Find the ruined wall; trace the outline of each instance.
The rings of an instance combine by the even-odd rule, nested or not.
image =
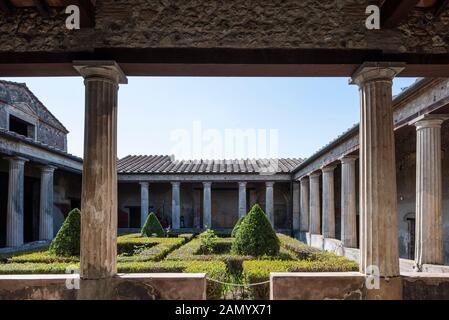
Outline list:
[[[92,29],[73,31],[66,30],[64,23],[66,16],[62,9],[45,18],[32,9],[20,10],[17,14],[10,16],[0,12],[0,51],[84,51],[92,48],[121,47],[147,48],[152,47],[182,47],[207,48],[216,47],[239,48],[298,48],[381,49],[392,52],[420,52],[445,53],[449,51],[447,28],[449,24],[449,12],[445,12],[437,19],[429,19],[422,10],[414,10],[410,15],[409,19],[397,28],[389,30],[366,30],[365,25],[366,15],[365,10],[370,1],[364,0],[327,0],[323,1],[301,0],[277,0],[273,1],[241,0],[223,1],[173,0],[150,1],[142,0],[97,0],[96,21],[95,33]]]

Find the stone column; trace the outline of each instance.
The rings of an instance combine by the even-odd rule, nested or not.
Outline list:
[[[180,229],[180,207],[181,209],[180,202],[180,182],[172,182],[172,229]]]
[[[206,228],[212,229],[211,206],[211,182],[203,182],[203,226],[206,230]]]
[[[117,103],[119,84],[127,83],[126,77],[117,64],[111,61],[80,61],[74,63],[75,69],[84,77],[85,89],[85,120],[84,143],[84,154],[81,203],[81,236],[80,275],[82,279],[100,279],[112,277],[116,274],[116,266],[117,248],[116,244],[117,232]]]
[[[245,216],[247,212],[246,189],[247,183],[245,182],[239,182],[239,218]]]
[[[436,264],[440,265],[444,264],[443,238],[442,204],[442,191],[441,134],[441,126],[446,117],[437,115],[428,115],[420,117],[414,124],[416,126],[417,134],[416,165],[416,224],[415,247],[415,264],[420,271],[423,264]]]
[[[141,227],[143,227],[145,223],[149,213],[148,211],[149,209],[149,183],[147,182],[140,182],[141,190]]]
[[[24,163],[29,160],[19,157],[9,157],[9,179],[8,192],[7,215],[6,238],[6,247],[16,247],[24,244]]]
[[[293,183],[292,181],[292,203],[293,201],[292,208],[293,217],[292,222],[293,234],[296,234],[299,230],[300,232],[300,187],[298,182],[294,181]]]
[[[266,214],[273,227],[275,226],[274,223],[274,182],[266,182],[266,209],[265,207]]]
[[[368,298],[397,299],[402,299],[402,287],[400,278],[397,221],[395,150],[392,101],[392,78],[401,71],[404,66],[400,64],[380,63],[365,63],[353,74],[352,83],[359,85],[361,101],[361,115],[359,141],[360,147],[360,271],[365,274],[370,274],[374,273],[380,275],[380,290],[368,290]]]
[[[307,177],[303,177],[300,181],[300,231],[303,232],[309,232],[309,219],[310,213],[309,208],[310,210],[309,199],[309,187],[310,187],[309,183],[309,178]]]
[[[54,184],[53,186],[54,178],[54,171],[57,167],[49,166],[41,167],[41,178],[40,201],[40,207],[39,230],[39,240],[52,240],[54,236],[53,225],[53,202]]]
[[[322,217],[323,215],[322,224],[322,233],[324,238],[335,238],[335,210],[334,187],[334,170],[336,167],[335,165],[331,165],[322,168],[323,178],[323,191],[322,206],[323,210]]]
[[[321,234],[321,230],[320,197],[320,178],[321,172],[311,174],[309,177],[310,185],[310,230],[309,230],[311,234]]]
[[[357,248],[357,235],[356,212],[356,179],[355,162],[357,158],[356,156],[346,156],[340,159],[342,167],[341,190],[341,241],[345,247],[353,248]]]

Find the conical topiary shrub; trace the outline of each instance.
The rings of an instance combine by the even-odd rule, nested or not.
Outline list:
[[[81,214],[79,209],[73,209],[68,215],[50,246],[49,250],[50,252],[59,256],[79,256],[80,252],[80,240],[81,218]]]
[[[232,251],[237,254],[244,255],[259,256],[268,255],[273,256],[278,254],[280,249],[280,243],[278,238],[263,210],[256,203],[241,223],[235,236],[235,239],[232,245]]]
[[[246,216],[247,215],[240,217],[234,227],[231,233],[231,237],[235,237],[239,228],[240,228],[240,226]]]
[[[150,237],[152,236],[163,237],[165,236],[165,232],[163,228],[155,214],[152,211],[148,216],[143,227],[142,226],[141,235],[143,236]]]

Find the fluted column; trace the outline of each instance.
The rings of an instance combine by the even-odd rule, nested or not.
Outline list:
[[[441,125],[446,118],[438,115],[428,115],[422,117],[415,122],[417,133],[416,164],[416,224],[415,247],[415,264],[420,271],[423,264],[444,264],[443,237],[442,200],[441,141]]]
[[[49,240],[53,239],[54,235],[53,224],[53,204],[54,182],[54,171],[57,167],[49,166],[41,167],[41,177],[40,200],[40,207],[39,230],[39,240]]]
[[[274,182],[266,182],[266,201],[265,208],[266,214],[273,227],[274,227]]]
[[[76,69],[84,77],[85,91],[85,114],[84,153],[81,204],[81,239],[80,276],[84,279],[99,279],[113,277],[117,271],[116,261],[117,253],[116,239],[117,235],[117,101],[119,84],[127,84],[127,80],[117,63],[109,61],[82,61],[74,63]]]
[[[180,182],[172,182],[172,229],[180,229],[180,207],[181,209],[180,202]]]
[[[203,227],[206,228],[212,228],[211,207],[211,182],[203,182]]]
[[[24,244],[24,166],[27,159],[19,157],[8,158],[9,162],[9,179],[8,192],[7,215],[6,238],[6,247],[16,247]]]
[[[149,213],[148,211],[149,209],[149,183],[147,182],[140,182],[141,190],[141,227],[143,227],[145,223]]]
[[[309,199],[309,189],[310,185],[308,177],[303,177],[300,181],[300,231],[303,232],[309,232],[309,219],[310,213],[309,208],[310,210]]]
[[[346,156],[341,159],[342,170],[341,187],[341,241],[345,247],[353,248],[357,248],[357,235],[356,212],[356,171],[355,162],[357,158],[356,156]]]
[[[294,181],[293,183],[292,181],[292,202],[293,200],[292,209],[293,217],[292,222],[292,226],[294,234],[296,234],[299,230],[300,232],[300,187],[299,183]]]
[[[357,84],[359,88],[361,100],[361,115],[359,140],[360,146],[360,223],[360,269],[362,273],[369,274],[376,270],[380,276],[382,284],[380,290],[368,291],[368,298],[402,299],[402,288],[399,273],[399,257],[397,221],[395,150],[392,103],[392,78],[403,69],[403,65],[384,63],[366,63],[359,68],[352,77],[352,83]]]
[[[321,172],[311,174],[309,177],[310,185],[310,228],[309,232],[312,234],[321,234],[321,230],[320,195],[320,178]]]
[[[247,183],[245,182],[239,182],[239,218],[245,216],[247,212],[247,203],[246,189]]]
[[[335,209],[334,186],[334,170],[336,167],[335,165],[331,165],[322,168],[323,178],[322,177],[323,183],[322,191],[323,189],[322,205],[323,215],[322,224],[322,231],[323,237],[328,238],[335,238]]]

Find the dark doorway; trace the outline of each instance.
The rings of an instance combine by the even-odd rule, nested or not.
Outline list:
[[[414,260],[415,256],[415,218],[410,218],[412,217],[408,218],[407,217],[408,232],[409,236],[408,249],[408,258],[412,260]]]
[[[0,175],[0,247],[5,247],[6,245],[6,223],[7,212],[8,190],[8,173],[5,173],[1,172]]]
[[[24,243],[36,241],[39,239],[39,217],[40,195],[40,180],[36,178],[29,177],[25,177],[24,182]]]
[[[129,209],[129,228],[140,228],[141,226],[141,207],[139,206],[137,207],[128,207]]]

